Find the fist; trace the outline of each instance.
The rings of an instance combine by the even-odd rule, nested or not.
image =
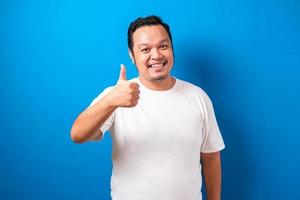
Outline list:
[[[137,105],[138,103],[140,91],[139,89],[139,85],[136,83],[127,81],[126,76],[126,69],[124,65],[122,63],[120,71],[119,79],[115,87],[111,92],[112,101],[114,106],[119,107],[133,107]]]

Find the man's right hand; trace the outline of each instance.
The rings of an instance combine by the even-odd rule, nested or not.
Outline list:
[[[119,79],[115,87],[109,94],[111,101],[112,105],[116,107],[133,107],[137,105],[138,103],[140,90],[139,89],[139,85],[136,83],[127,81],[126,76],[126,70],[125,65],[121,64]]]
[[[77,143],[82,143],[103,134],[99,128],[101,127],[108,118],[114,111],[118,107],[132,107],[137,105],[139,97],[139,86],[137,83],[126,81],[126,70],[124,65],[121,65],[121,67],[119,79],[115,87],[108,94],[104,96],[104,98],[88,109],[87,109],[80,114],[74,122],[71,131],[71,139]]]

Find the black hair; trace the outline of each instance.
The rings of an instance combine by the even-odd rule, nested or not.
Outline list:
[[[159,25],[163,26],[166,31],[168,34],[172,47],[173,48],[171,32],[168,24],[164,23],[160,17],[153,15],[145,17],[140,17],[135,20],[132,22],[131,23],[128,29],[128,36],[127,40],[128,44],[128,47],[132,53],[133,51],[133,39],[132,41],[133,33],[139,28],[145,26]]]

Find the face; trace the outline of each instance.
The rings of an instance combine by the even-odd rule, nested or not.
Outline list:
[[[170,72],[173,65],[173,51],[170,39],[166,31],[163,26],[159,25],[153,25],[151,26],[144,26],[137,29],[133,34],[133,39],[132,37],[133,45],[133,52],[129,51],[130,56],[137,68],[139,72],[140,80],[144,83],[153,83],[162,82],[169,78],[170,78]]]

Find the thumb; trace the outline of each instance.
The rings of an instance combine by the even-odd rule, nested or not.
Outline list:
[[[126,77],[126,69],[124,64],[121,64],[120,72],[119,79],[120,80],[127,80]]]

